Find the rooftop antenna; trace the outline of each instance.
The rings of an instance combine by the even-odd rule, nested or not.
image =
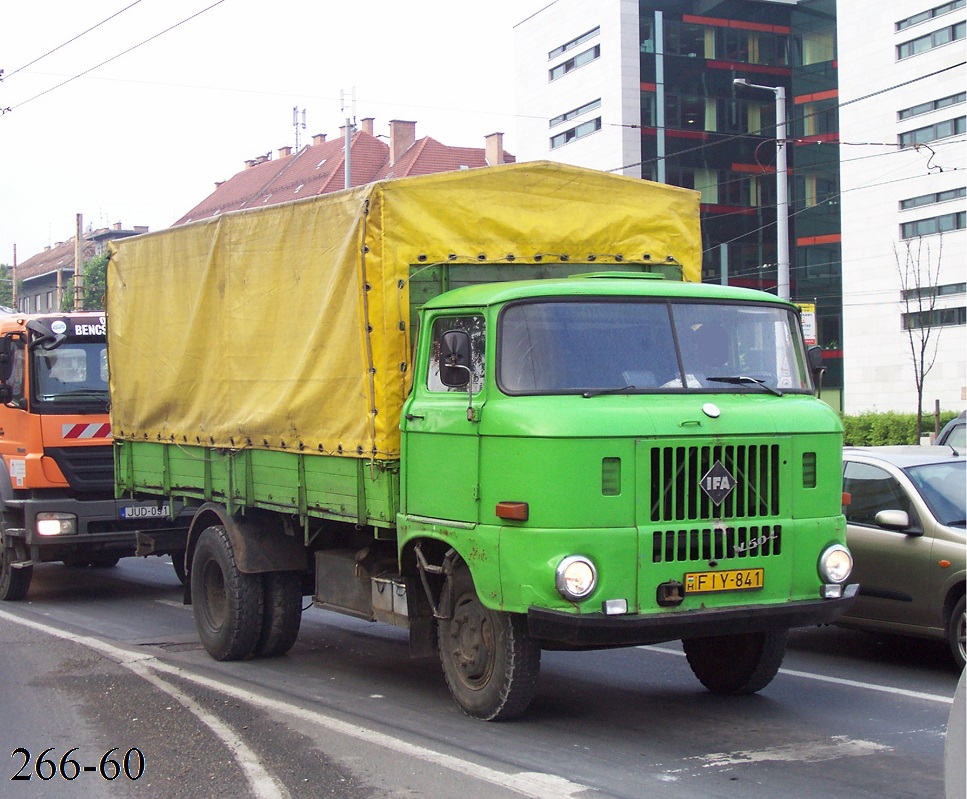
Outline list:
[[[297,153],[300,148],[300,130],[304,130],[306,127],[306,111],[303,107],[301,111],[301,124],[299,118],[300,111],[297,106],[293,108],[293,125],[295,129],[295,149]]]
[[[351,94],[352,121],[346,111],[346,107],[344,91],[340,89],[340,96],[341,110],[345,115],[345,144],[344,167],[344,188],[351,188],[351,146],[352,134],[354,129],[355,113],[355,87],[353,86]]]

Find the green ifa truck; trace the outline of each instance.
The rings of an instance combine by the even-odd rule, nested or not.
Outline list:
[[[294,646],[306,595],[318,607],[407,629],[412,656],[438,656],[453,698],[469,716],[494,721],[522,714],[536,692],[541,652],[634,646],[681,639],[692,671],[714,693],[752,693],[764,687],[779,671],[789,627],[829,623],[845,610],[855,593],[841,507],[841,426],[836,414],[815,396],[813,370],[795,306],[763,292],[701,284],[697,193],[591,170],[538,162],[401,179],[222,216],[113,243],[108,275],[109,365],[118,494],[197,506],[187,538],[140,535],[141,552],[184,550],[185,591],[204,648],[219,661],[279,655]]]

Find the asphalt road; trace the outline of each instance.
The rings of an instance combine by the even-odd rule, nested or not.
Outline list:
[[[958,676],[941,644],[818,627],[793,633],[783,670],[768,688],[752,697],[717,697],[706,692],[692,675],[677,644],[591,653],[544,653],[539,693],[524,719],[491,725],[466,718],[449,697],[438,662],[409,659],[405,631],[308,609],[294,650],[281,658],[235,663],[214,662],[198,644],[190,609],[181,605],[181,587],[166,559],[125,560],[113,570],[69,569],[56,563],[37,567],[27,602],[0,604],[0,750],[0,797],[412,797],[501,799],[505,797],[751,797],[757,799],[944,797],[944,735]]]

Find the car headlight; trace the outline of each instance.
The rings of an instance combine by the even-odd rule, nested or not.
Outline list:
[[[824,582],[843,583],[850,575],[853,563],[851,554],[845,546],[840,544],[828,546],[821,554],[818,565],[819,574]]]
[[[596,587],[597,576],[595,568],[589,559],[582,556],[570,556],[563,559],[556,570],[556,588],[564,598],[571,601],[583,599],[590,595]]]
[[[76,533],[76,524],[77,518],[74,514],[54,512],[41,512],[36,515],[35,524],[36,533],[41,536],[53,536],[70,535]]]

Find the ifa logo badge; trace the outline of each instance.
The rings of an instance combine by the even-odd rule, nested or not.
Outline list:
[[[728,470],[720,461],[716,462],[702,478],[700,484],[703,491],[716,506],[720,505],[736,487],[736,480]]]

